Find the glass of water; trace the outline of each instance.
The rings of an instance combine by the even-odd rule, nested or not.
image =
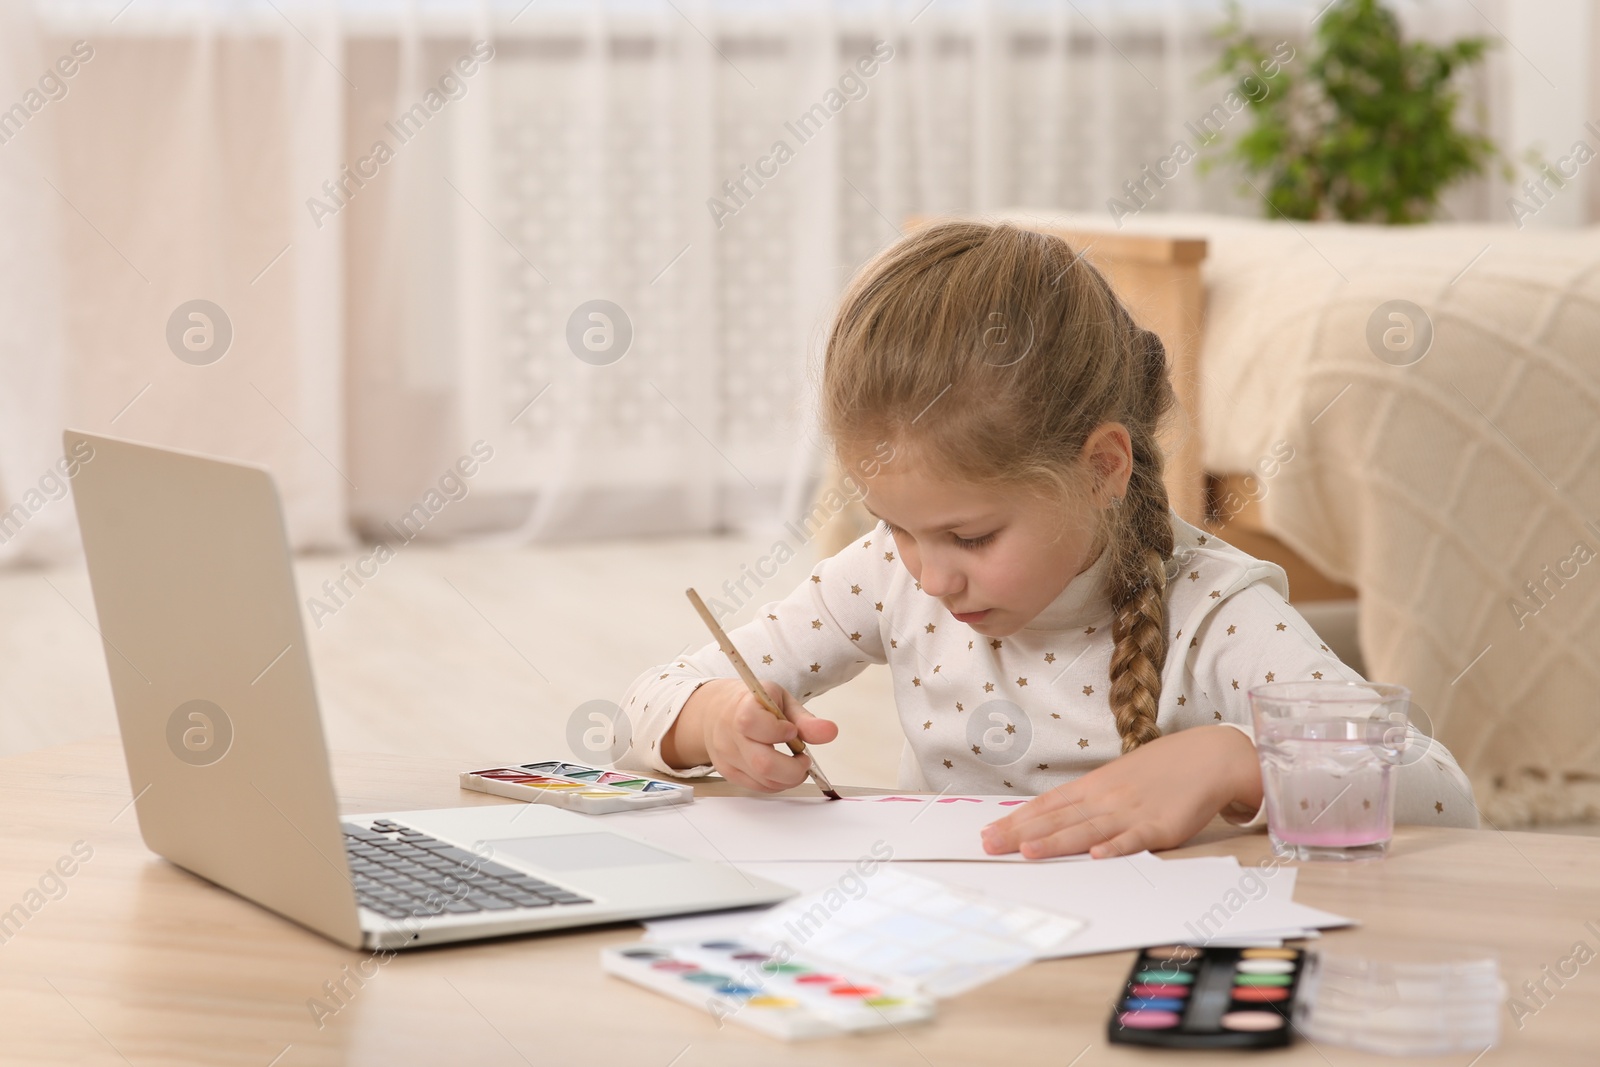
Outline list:
[[[1406,757],[1410,692],[1403,686],[1366,682],[1310,681],[1273,683],[1253,688],[1248,693],[1262,773],[1270,839],[1277,855],[1302,860],[1357,860],[1383,857],[1392,836],[1396,769]]]

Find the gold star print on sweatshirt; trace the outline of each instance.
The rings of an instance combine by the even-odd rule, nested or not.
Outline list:
[[[924,594],[898,557],[891,537],[879,527],[814,568],[788,597],[765,604],[728,635],[763,681],[776,681],[802,702],[849,681],[872,663],[888,664],[905,740],[898,788],[976,795],[1036,795],[1118,757],[1122,747],[1109,702],[1113,620],[1105,589],[1106,555],[1076,577],[1024,629],[1003,638],[984,637],[954,618],[937,598]],[[1285,573],[1172,516],[1176,549],[1168,584],[1169,647],[1156,719],[1162,733],[1223,725],[1252,735],[1248,690],[1271,681],[1361,679],[1335,656],[1287,600]],[[621,698],[633,725],[632,746],[619,767],[692,776],[711,773],[711,766],[673,770],[660,761],[659,742],[692,692],[707,680],[737,675],[714,641],[690,655],[642,672]],[[1444,746],[1422,739],[1421,757],[1397,769],[1396,821],[1475,827],[1470,785]],[[1249,825],[1265,821],[1259,810]]]

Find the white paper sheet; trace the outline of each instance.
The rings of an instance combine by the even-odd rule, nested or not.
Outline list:
[[[973,861],[1035,864],[1062,862],[1026,860],[1016,853],[996,857],[983,852],[980,829],[1026,802],[1015,797],[927,796],[880,796],[829,801],[824,798],[766,797],[705,797],[690,804],[599,816],[606,828],[632,835],[666,849],[698,858],[734,863],[854,861],[864,859],[907,861]],[[1061,858],[1067,861],[1086,861],[1087,855]]]
[[[1067,865],[1030,865],[1000,867],[983,864],[942,864],[924,874],[1040,908],[1054,907],[1089,920],[1089,926],[1067,944],[1059,955],[1079,955],[1177,942],[1203,944],[1267,933],[1280,937],[1285,930],[1347,925],[1351,920],[1293,902],[1294,870],[1281,868],[1264,877],[1259,868],[1239,866],[1231,857],[1166,860],[1145,853],[1119,860]]]
[[[813,960],[889,980],[910,980],[924,994],[940,998],[965,992],[1056,951],[1082,929],[1083,922],[1049,910],[997,900],[993,895],[966,890],[944,881],[907,873],[908,864],[878,868],[858,883],[866,888],[859,897],[834,884],[778,905],[758,919],[741,940],[762,945],[785,943],[795,958]]]
[[[894,868],[981,892],[1000,899],[1086,920],[1086,927],[1044,958],[1093,954],[1175,942],[1223,944],[1296,937],[1313,928],[1348,925],[1352,920],[1293,902],[1295,869],[1242,867],[1231,856],[1167,860],[1143,852],[1135,856],[1068,864],[1006,864],[955,862],[907,862]],[[853,864],[821,862],[739,863],[740,868],[808,893],[834,886],[847,895],[863,891],[861,868]],[[646,937],[656,940],[733,935],[748,929],[761,913],[748,909],[735,913],[648,922]]]

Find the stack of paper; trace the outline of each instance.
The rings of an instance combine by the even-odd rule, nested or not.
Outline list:
[[[1040,958],[1093,954],[1175,942],[1198,944],[1275,943],[1285,938],[1313,936],[1317,928],[1348,925],[1349,919],[1293,902],[1296,870],[1288,866],[1243,867],[1232,856],[1166,860],[1147,853],[1107,860],[1072,857],[1041,862],[985,854],[978,831],[1022,802],[1014,797],[873,797],[832,801],[794,798],[698,798],[693,804],[652,811],[604,816],[606,825],[673,851],[728,863],[807,893],[816,893],[835,910],[867,894],[873,877],[892,861],[895,869],[1083,921],[1076,935],[1040,954]],[[756,918],[748,911],[649,923],[649,937],[667,939],[728,934],[748,928]]]

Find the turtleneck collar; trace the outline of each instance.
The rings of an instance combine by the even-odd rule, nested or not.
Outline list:
[[[1106,580],[1111,561],[1111,553],[1103,549],[1095,562],[1071,580],[1055,598],[1036,617],[1022,628],[1028,631],[1059,631],[1079,628],[1107,618],[1111,613],[1111,605],[1106,593]]]

